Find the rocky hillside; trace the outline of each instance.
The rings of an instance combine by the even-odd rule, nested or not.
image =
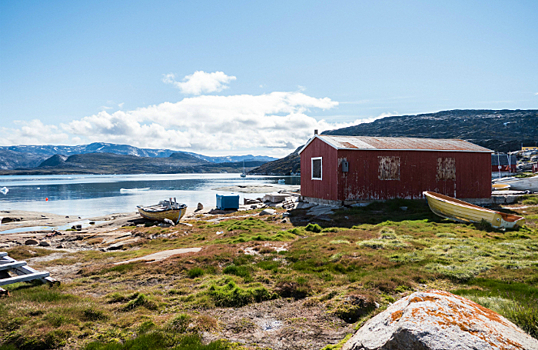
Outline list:
[[[370,123],[365,123],[345,128],[323,132],[328,135],[351,135],[397,137],[448,138],[454,138],[463,139],[496,151],[506,152],[521,149],[521,143],[535,145],[538,141],[538,110],[452,110],[435,113],[387,117]]]
[[[395,137],[446,138],[463,139],[490,149],[502,152],[513,151],[521,149],[521,145],[538,145],[538,110],[452,110],[433,113],[414,115],[395,116],[383,118],[370,123],[364,123],[345,128],[323,132],[323,134],[333,135]],[[264,164],[263,168],[255,169],[251,172],[258,173],[264,173],[287,174],[300,168],[300,162],[299,157],[292,158],[293,153],[282,159]]]
[[[48,157],[39,154],[16,151],[17,150],[6,149],[5,147],[0,149],[0,169],[7,169],[28,168],[32,168],[37,166]]]
[[[168,149],[156,149],[138,148],[133,146],[98,142],[86,145],[71,146],[39,145],[0,146],[0,169],[8,170],[17,169],[27,169],[36,167],[45,160],[54,155],[68,156],[80,154],[99,153],[105,153],[132,156],[154,158],[180,157],[196,159],[213,163],[229,163],[247,161],[254,161],[265,162],[275,160],[273,157],[249,155],[233,156],[221,156],[215,157],[189,152],[176,151]]]
[[[289,174],[300,172],[300,158],[299,151],[303,148],[303,144],[292,153],[281,159],[266,163],[252,170],[250,173],[251,174],[274,175],[272,174],[281,175],[291,175]]]

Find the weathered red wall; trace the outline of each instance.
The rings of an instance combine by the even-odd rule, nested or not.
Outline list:
[[[339,162],[345,158],[349,163],[349,172],[344,174],[338,166],[338,189],[337,200],[361,200],[403,198],[422,198],[422,192],[428,190],[459,198],[489,198],[491,194],[491,158],[490,153],[453,152],[419,151],[358,151],[341,150],[337,152]],[[400,160],[400,171],[399,180],[379,180],[379,156],[397,156]],[[455,158],[455,180],[436,180],[438,162],[438,158]],[[308,185],[309,179],[305,182],[301,177],[301,186]]]
[[[338,174],[337,169],[337,150],[324,142],[316,138],[308,146],[301,154],[301,195],[307,197],[319,198],[329,200],[337,200],[337,178]],[[322,157],[322,180],[311,180],[311,157]]]

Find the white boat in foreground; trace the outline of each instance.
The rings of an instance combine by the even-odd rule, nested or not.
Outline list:
[[[489,223],[493,228],[514,228],[523,224],[525,219],[519,215],[508,214],[485,208],[441,194],[429,191],[426,191],[422,193],[427,198],[428,204],[433,213],[444,218],[458,222],[473,223],[481,223],[483,220]]]

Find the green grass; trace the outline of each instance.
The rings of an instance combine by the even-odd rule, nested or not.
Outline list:
[[[305,227],[305,231],[313,232],[316,233],[320,233],[322,230],[321,226],[318,224],[314,224],[310,223]]]
[[[41,262],[37,270],[82,262],[81,271],[59,287],[22,283],[6,286],[12,296],[0,299],[0,313],[8,321],[0,323],[0,348],[44,349],[61,347],[68,343],[77,348],[143,349],[149,342],[155,342],[155,348],[172,349],[178,347],[187,334],[203,331],[219,332],[220,323],[207,314],[207,310],[217,307],[239,307],[277,298],[305,299],[300,305],[320,305],[332,316],[361,323],[370,315],[366,307],[350,303],[354,295],[366,296],[383,307],[418,288],[441,288],[467,297],[507,317],[533,336],[538,337],[536,330],[538,267],[538,206],[529,203],[526,209],[512,209],[526,217],[527,225],[516,231],[492,231],[480,226],[450,222],[434,216],[424,201],[395,200],[373,203],[366,207],[339,210],[331,217],[333,221],[307,225],[310,219],[300,210],[291,212],[289,224],[263,217],[227,219],[217,224],[197,222],[188,228],[133,228],[142,238],[154,233],[172,233],[178,230],[186,232],[171,239],[143,239],[135,249],[116,252],[87,251],[68,254],[57,260]],[[157,263],[110,264],[163,250],[203,245],[200,253],[177,256]],[[26,258],[50,253],[20,246],[13,253]],[[339,326],[328,321],[325,331]],[[214,343],[220,346],[234,347],[228,343]],[[536,195],[522,200],[535,200]]]
[[[251,303],[264,301],[276,298],[277,295],[271,292],[263,286],[255,286],[246,288],[242,288],[237,285],[236,282],[229,278],[225,278],[209,287],[207,293],[213,300],[216,306],[231,307],[240,307]]]
[[[518,200],[521,204],[528,205],[538,205],[538,196],[536,195],[523,195],[525,196],[521,196]]]
[[[195,278],[203,276],[205,273],[205,272],[202,268],[198,267],[196,267],[189,269],[187,272],[187,276],[190,278]]]
[[[151,310],[156,310],[158,307],[156,303],[145,295],[146,294],[139,293],[135,298],[131,300],[123,307],[123,311],[130,311],[136,308],[140,307],[144,307]]]
[[[149,333],[142,334],[135,338],[122,343],[113,343],[91,342],[83,349],[88,350],[163,350],[167,349],[174,350],[225,350],[230,349],[234,346],[229,343],[221,341],[215,341],[205,345],[203,344],[200,336],[195,334],[189,335],[183,335],[179,336],[170,332],[157,331]]]
[[[469,286],[477,286],[481,289],[460,289],[453,292],[470,299],[485,307],[490,309],[504,316],[513,322],[534,338],[538,338],[538,288],[528,284],[520,283],[509,283],[496,280],[484,279],[477,279],[468,283]]]
[[[229,265],[223,269],[223,273],[226,274],[242,277],[246,280],[250,280],[251,279],[250,270],[247,266],[243,266]]]

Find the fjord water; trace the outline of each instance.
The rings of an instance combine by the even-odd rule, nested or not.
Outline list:
[[[154,174],[132,175],[49,175],[27,176],[0,176],[0,188],[5,186],[10,190],[6,195],[0,194],[0,210],[18,210],[33,211],[65,215],[75,215],[85,218],[89,218],[113,213],[136,212],[136,205],[150,205],[171,197],[177,198],[178,202],[184,203],[191,208],[200,203],[209,208],[216,205],[216,194],[230,194],[231,192],[213,190],[217,188],[241,185],[277,184],[279,179],[284,179],[287,185],[297,185],[301,182],[299,177],[281,176],[249,176],[243,179],[237,174],[229,174]],[[259,193],[248,194],[236,193],[240,195],[240,203],[246,198],[257,198],[264,195]]]

